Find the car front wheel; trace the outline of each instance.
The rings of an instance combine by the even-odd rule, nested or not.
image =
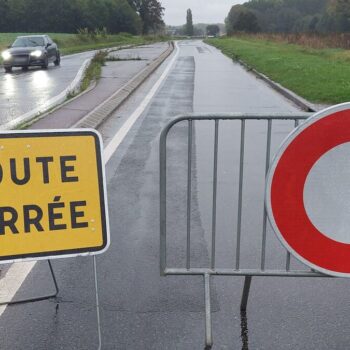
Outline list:
[[[5,72],[7,73],[11,73],[12,72],[12,68],[10,65],[9,67],[5,67]]]
[[[60,53],[58,51],[56,55],[56,60],[54,61],[54,65],[57,66],[61,65],[60,64],[60,59],[61,61],[60,57]]]
[[[49,62],[48,61],[48,57],[46,56],[43,63],[41,67],[44,69],[47,69],[48,67]]]

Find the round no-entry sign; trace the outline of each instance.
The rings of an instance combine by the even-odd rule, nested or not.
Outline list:
[[[301,261],[314,269],[333,276],[350,277],[350,102],[331,107],[314,115],[288,136],[280,148],[271,165],[267,179],[266,198],[266,207],[271,224],[278,237],[286,248]]]

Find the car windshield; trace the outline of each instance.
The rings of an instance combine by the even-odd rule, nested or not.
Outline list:
[[[44,39],[41,37],[20,37],[19,39],[18,37],[12,45],[12,47],[27,47],[44,46]]]

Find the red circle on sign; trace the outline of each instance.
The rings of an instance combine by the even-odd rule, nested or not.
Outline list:
[[[337,276],[350,276],[350,244],[335,241],[321,233],[313,224],[307,215],[304,204],[304,187],[308,174],[317,161],[326,153],[339,145],[350,142],[350,103],[333,107],[310,118],[295,132],[290,135],[282,146],[272,164],[268,177],[266,202],[268,214],[272,225],[277,235],[289,251],[303,262],[312,267],[325,273]]]

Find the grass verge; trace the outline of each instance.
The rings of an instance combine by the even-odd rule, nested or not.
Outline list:
[[[220,49],[226,55],[234,60],[239,59],[243,61],[260,72],[306,99],[315,103],[322,103],[333,104],[350,101],[350,81],[348,78],[350,75],[350,55],[349,51],[342,49],[317,49],[307,48],[299,45],[284,43],[279,43],[267,40],[263,40],[252,37],[242,37],[238,38],[228,38],[208,39],[206,42]]]
[[[102,69],[102,67],[105,63],[106,57],[109,53],[102,51],[98,51],[95,55],[91,61],[85,72],[80,88],[80,92],[84,91],[90,86],[91,82],[96,81],[100,78]]]

